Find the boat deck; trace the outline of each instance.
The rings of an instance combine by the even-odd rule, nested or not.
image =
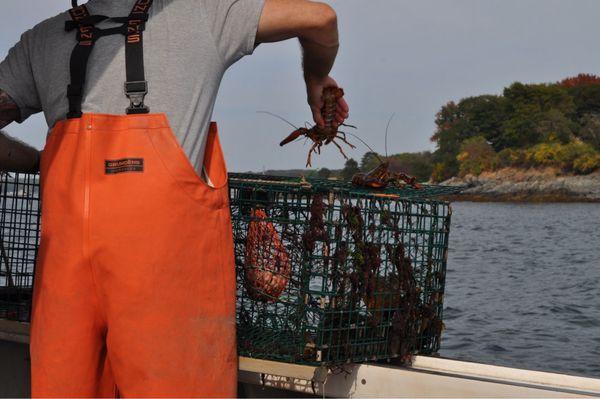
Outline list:
[[[333,373],[325,368],[289,364],[241,357],[239,363],[240,395],[247,397],[307,397],[311,396],[342,397],[390,397],[455,398],[482,397],[507,398],[554,398],[600,397],[600,379],[582,377],[473,363],[440,358],[418,356],[411,367],[396,367],[365,364],[359,365],[349,364]],[[29,359],[27,347],[29,340],[29,324],[0,319],[0,397],[29,397]]]

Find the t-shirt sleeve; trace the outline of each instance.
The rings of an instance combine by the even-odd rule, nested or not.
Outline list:
[[[207,4],[208,6],[208,17],[212,24],[212,32],[219,52],[225,65],[229,66],[237,61],[244,56],[252,54],[254,50],[257,31],[265,0],[209,0]]]
[[[28,42],[30,38],[31,30],[22,35],[20,40],[14,47],[10,49],[8,55],[0,64],[0,89],[7,93],[19,107],[21,115],[21,120],[16,122],[21,123],[30,116],[41,111],[41,105],[33,74],[29,53]]]

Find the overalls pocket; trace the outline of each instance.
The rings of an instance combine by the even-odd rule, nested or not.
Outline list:
[[[176,185],[195,201],[205,205],[212,205],[218,209],[228,205],[228,184],[227,170],[218,136],[216,123],[212,122],[210,126],[206,146],[203,166],[208,179],[212,185],[208,184],[197,172],[184,151],[171,128],[156,129],[148,132],[148,137],[156,154]]]

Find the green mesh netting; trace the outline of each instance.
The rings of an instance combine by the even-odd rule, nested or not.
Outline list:
[[[303,188],[308,189],[314,192],[327,192],[331,191],[351,195],[355,197],[375,197],[379,196],[386,197],[408,199],[433,199],[437,197],[449,196],[463,191],[465,187],[453,186],[432,185],[424,184],[422,189],[417,189],[407,186],[403,188],[389,187],[384,190],[371,190],[357,187],[348,182],[321,179],[293,177],[269,176],[254,174],[231,173],[229,176],[231,184],[237,187],[248,187],[254,189],[258,189],[263,188],[267,190],[273,187],[280,186],[286,186],[288,190],[294,191]]]
[[[439,350],[442,327],[442,308],[451,211],[448,203],[432,198],[457,192],[458,188],[427,186],[421,191],[410,188],[373,191],[358,189],[346,183],[240,174],[230,175],[231,203],[238,282],[238,338],[240,354],[252,357],[306,364],[334,364],[396,358],[401,363],[409,362],[413,353],[430,354]]]

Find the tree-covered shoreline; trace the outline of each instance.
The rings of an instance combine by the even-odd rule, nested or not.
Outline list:
[[[568,175],[585,175],[600,169],[600,76],[581,74],[556,83],[538,84],[515,83],[504,89],[502,95],[483,95],[465,98],[457,102],[451,101],[442,107],[435,117],[436,130],[430,140],[437,145],[435,151],[394,154],[387,157],[368,151],[359,162],[352,159],[346,162],[344,169],[332,170],[325,168],[319,170],[267,171],[268,174],[344,179],[349,180],[355,172],[367,172],[377,166],[382,158],[388,160],[392,170],[406,173],[417,177],[419,181],[441,182],[454,177],[461,177],[504,169],[554,168]]]
[[[572,174],[588,174],[600,168],[600,77],[584,74],[552,84],[529,84],[515,83],[505,89],[501,96],[485,95],[466,98],[457,103],[449,101],[436,116],[437,129],[431,140],[438,145],[434,155],[434,169],[431,177],[433,181],[442,181],[457,176],[473,175],[508,167],[526,168],[555,167]]]

